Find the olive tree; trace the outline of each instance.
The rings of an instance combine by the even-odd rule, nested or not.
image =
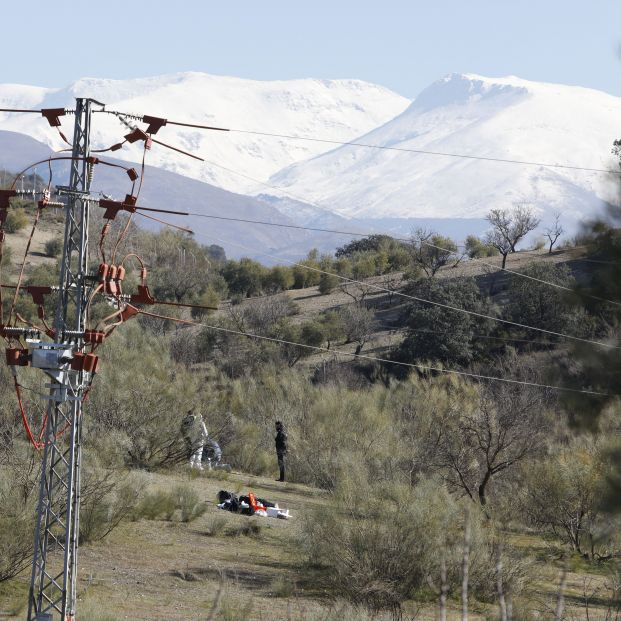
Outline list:
[[[423,229],[417,229],[412,235],[410,242],[409,249],[413,264],[423,270],[428,278],[435,276],[439,269],[455,259],[458,248],[453,240],[432,231],[427,231]]]

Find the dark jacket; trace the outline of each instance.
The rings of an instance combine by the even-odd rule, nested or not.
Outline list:
[[[276,452],[279,454],[283,454],[287,453],[287,435],[283,428],[279,428],[276,433],[275,440]]]

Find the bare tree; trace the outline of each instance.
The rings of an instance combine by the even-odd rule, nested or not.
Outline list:
[[[429,439],[428,462],[441,471],[449,485],[464,492],[468,497],[484,506],[487,502],[489,484],[495,478],[541,450],[545,441],[547,424],[545,413],[548,399],[547,393],[539,389],[499,383],[482,387],[477,402],[467,404],[460,398],[450,407],[441,423],[437,421]]]
[[[377,289],[370,284],[368,284],[362,281],[358,282],[349,282],[345,281],[340,285],[339,289],[354,300],[357,304],[361,304],[369,294],[377,292]]]
[[[449,238],[440,235],[432,231],[428,231],[423,229],[418,229],[412,234],[409,247],[410,253],[414,264],[422,269],[429,278],[433,277],[441,267],[446,265],[455,258],[458,249],[455,243]]]
[[[560,222],[560,213],[556,213],[554,218],[554,222],[550,226],[545,229],[544,235],[548,238],[549,242],[549,254],[551,254],[554,245],[559,238],[564,232],[564,228],[562,226]]]
[[[379,282],[382,287],[387,290],[388,298],[388,303],[390,307],[393,302],[394,295],[399,289],[403,279],[403,275],[399,272],[388,272],[382,276]]]
[[[516,206],[511,210],[504,210],[494,209],[490,211],[486,218],[493,228],[486,236],[486,242],[496,248],[503,257],[502,269],[505,268],[507,254],[516,252],[516,246],[528,233],[536,229],[540,222],[535,216],[531,207],[522,204]]]
[[[486,234],[485,241],[486,244],[490,245],[498,250],[502,257],[502,269],[505,269],[506,261],[508,255],[511,251],[511,244],[500,229],[495,228]]]
[[[351,304],[340,308],[339,313],[343,323],[343,328],[348,342],[356,342],[357,344],[355,351],[356,355],[360,353],[364,345],[371,335],[374,318],[374,313],[363,305],[357,304]]]

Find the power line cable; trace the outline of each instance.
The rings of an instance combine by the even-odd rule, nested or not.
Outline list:
[[[230,218],[193,212],[186,214],[199,217],[245,222],[263,225],[306,230],[312,231],[363,237],[367,237],[371,235],[387,235],[398,241],[411,244],[411,239],[396,237],[383,232],[366,233],[336,230],[313,227],[306,227],[299,225],[293,225],[255,220]],[[294,195],[280,187],[271,185],[248,175],[213,162],[205,160],[206,163],[255,182],[269,188],[283,193],[294,199],[332,214],[332,212],[314,202]],[[555,283],[487,262],[481,259],[476,259],[479,263],[516,276],[525,278],[555,287],[575,294],[573,289]],[[621,303],[594,295],[583,293],[585,297],[617,306],[621,306]],[[451,252],[451,250],[424,241],[425,245],[447,252]],[[466,248],[462,244],[457,247]]]
[[[621,349],[619,346],[598,341],[594,341],[580,337],[569,335],[508,320],[465,309],[415,296],[391,290],[371,283],[367,283],[353,279],[325,270],[272,255],[268,253],[261,253],[261,255],[267,257],[280,261],[284,261],[293,265],[301,268],[335,277],[346,282],[359,285],[415,301],[424,303],[486,319],[513,326],[559,337],[600,347],[611,349]],[[223,239],[211,234],[208,235],[200,233],[195,235],[217,240],[223,243],[237,246],[246,250],[253,250],[242,244]]]
[[[429,371],[475,378],[480,380],[497,381],[506,383],[524,385],[547,389],[606,397],[611,396],[606,393],[580,389],[575,389],[513,379],[496,377],[444,368],[392,360],[370,356],[358,353],[343,352],[325,347],[304,344],[273,337],[244,332],[200,322],[176,318],[147,311],[137,308],[138,313],[157,318],[186,324],[199,326],[214,330],[251,338],[259,339],[328,353],[335,355],[348,356],[361,359]]]
[[[412,240],[396,237],[383,233],[364,233],[306,226],[280,223],[249,219],[220,216],[195,212],[178,212],[178,215],[185,215],[203,218],[254,224],[269,226],[328,233],[362,237],[368,237],[372,235],[385,235],[397,241],[407,243],[411,243]],[[513,270],[492,264],[481,259],[476,259],[477,263],[503,271],[516,276],[525,278],[563,290],[572,293],[576,293],[573,289],[568,287]],[[582,294],[587,297],[621,307],[621,303],[596,296],[588,294]],[[420,241],[421,244],[449,253],[453,252],[451,249],[445,248],[426,241]]]
[[[485,339],[512,342],[516,342],[534,344],[546,346],[554,346],[555,343],[548,341],[543,341],[528,339],[523,339],[510,337],[506,337],[490,335],[472,334],[472,339]],[[408,327],[407,329],[412,332],[443,335],[452,334],[452,332],[447,330],[439,331],[416,328]],[[388,330],[396,331],[399,329],[387,324],[383,324],[381,327]]]
[[[115,111],[101,110],[103,112],[115,115],[127,125],[122,116],[145,122],[150,122],[154,120],[162,122],[162,126],[167,124],[216,131],[244,133],[294,139],[306,140],[350,146],[354,146],[437,155],[519,164],[543,166],[553,168],[563,168],[620,174],[621,172],[558,164],[550,164],[527,161],[475,156],[462,154],[446,153],[367,144],[354,142],[346,142],[263,132],[192,124],[153,117],[132,115]],[[173,149],[209,164],[286,194],[297,200],[324,210],[329,211],[313,202],[297,197],[283,189],[266,183],[240,172],[193,155],[160,142],[152,138],[154,142]],[[508,273],[542,283],[571,293],[575,293],[571,288],[489,263],[479,259],[480,263]],[[260,221],[247,221],[258,224],[302,229],[319,232],[326,232],[364,237],[370,234],[358,233],[264,222]],[[621,303],[585,293],[586,297],[621,307]],[[446,252],[451,251],[426,241],[421,241],[424,245]],[[202,217],[211,217],[206,215],[195,213],[191,213],[187,215]],[[410,241],[402,238],[392,237],[399,241]],[[227,219],[222,216],[218,219]]]
[[[342,146],[350,146],[427,155],[505,163],[561,169],[578,170],[592,172],[597,172],[620,175],[621,171],[613,171],[606,169],[565,164],[551,163],[522,160],[448,152],[370,144],[353,141],[342,141],[306,136],[300,136],[261,131],[203,125],[157,118],[148,115],[138,116],[116,111],[105,110],[106,113],[121,115],[148,123],[153,120],[162,121],[158,128],[164,125],[172,125],[211,131],[235,133],[304,141],[317,142]]]

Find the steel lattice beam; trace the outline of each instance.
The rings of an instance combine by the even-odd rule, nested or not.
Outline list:
[[[79,526],[82,401],[88,377],[83,371],[60,370],[50,374],[49,392],[40,488],[27,621],[72,621],[75,617],[77,559]],[[55,343],[49,347],[81,353],[84,349],[83,339],[70,334],[83,334],[86,303],[91,288],[88,284],[87,271],[89,204],[86,198],[89,190],[88,159],[90,152],[91,100],[77,98],[70,178],[68,187],[64,189],[67,196],[65,231],[58,303],[54,325]]]

